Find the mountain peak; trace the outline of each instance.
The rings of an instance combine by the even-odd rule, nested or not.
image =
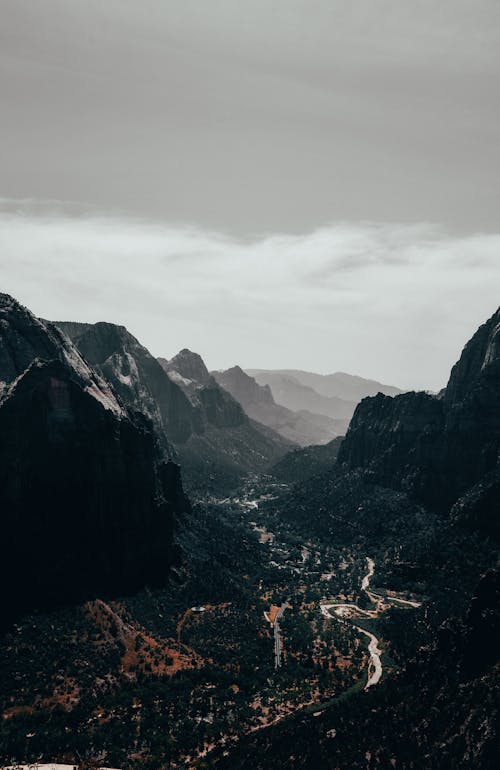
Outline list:
[[[207,384],[210,380],[210,375],[204,361],[200,355],[186,348],[184,348],[170,360],[158,359],[167,373],[172,371],[176,372],[186,380],[193,381],[198,384]]]
[[[459,359],[452,369],[444,395],[447,402],[451,404],[462,401],[472,391],[480,387],[483,391],[487,388],[495,390],[500,380],[500,307],[484,324],[482,324],[465,346]]]
[[[59,361],[68,366],[72,373],[72,378],[107,409],[112,411],[118,416],[123,416],[124,412],[109,384],[91,369],[72,342],[56,325],[38,318],[20,303],[8,294],[0,294],[0,380],[7,385],[16,380],[37,360],[42,362]]]
[[[224,371],[214,372],[213,375],[219,384],[223,387],[241,403],[246,410],[251,404],[261,404],[274,405],[274,399],[270,388],[267,384],[263,386],[257,383],[254,377],[247,374],[238,364]]]

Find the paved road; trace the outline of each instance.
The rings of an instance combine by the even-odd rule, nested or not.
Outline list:
[[[368,678],[365,690],[372,686],[377,684],[382,676],[381,651],[378,645],[378,640],[374,635],[358,626],[352,626],[359,632],[367,636],[370,640],[368,647],[370,656],[368,664]],[[333,609],[336,615],[341,617],[350,614],[364,615],[370,617],[377,617],[379,613],[378,605],[375,610],[364,610],[353,604],[341,603],[321,605],[321,612],[325,617],[334,618],[328,610]],[[361,585],[362,590],[368,595],[372,602],[377,603],[379,597],[373,594],[369,591],[370,578],[374,575],[375,563],[371,558],[367,557],[368,572],[363,578]]]
[[[375,565],[373,559],[367,557],[367,574],[362,578],[361,588],[375,605],[375,609],[369,610],[360,609],[356,604],[343,603],[325,604],[320,607],[322,613],[325,617],[334,618],[330,611],[332,609],[337,617],[363,616],[375,618],[387,607],[387,603],[394,602],[416,608],[422,603],[401,599],[396,597],[382,596],[369,590],[370,580],[374,573]],[[358,626],[354,625],[355,629],[370,639],[368,649],[370,656],[368,664],[368,679],[365,690],[379,682],[382,675],[381,651],[378,645],[378,639],[371,633]]]
[[[281,665],[282,641],[279,620],[283,615],[284,612],[287,607],[287,603],[282,603],[276,615],[274,623],[274,655],[275,669],[278,669]]]

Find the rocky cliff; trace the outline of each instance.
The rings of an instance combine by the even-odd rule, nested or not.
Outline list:
[[[169,361],[155,358],[125,327],[109,323],[83,324],[68,322],[57,322],[57,326],[71,337],[81,354],[113,389],[127,406],[144,414],[151,420],[166,457],[172,456],[180,462],[187,485],[198,492],[224,491],[237,485],[246,472],[265,468],[289,448],[281,438],[264,427],[251,422],[237,401],[218,385],[210,375],[200,356],[185,349]]]
[[[362,468],[379,484],[404,491],[411,497],[438,511],[448,512],[453,504],[476,484],[481,485],[476,491],[479,496],[484,485],[484,495],[491,495],[500,466],[500,309],[477,332],[465,347],[459,360],[452,370],[447,387],[438,397],[424,393],[407,393],[391,398],[382,394],[363,400],[357,408],[339,454],[339,462],[349,469]]]
[[[8,580],[3,581],[2,600],[4,622],[30,608],[41,608],[100,595],[115,595],[132,591],[146,584],[163,584],[180,557],[175,541],[176,520],[190,509],[182,489],[178,465],[161,462],[150,421],[124,407],[107,382],[89,367],[72,344],[55,326],[41,321],[7,295],[0,295],[0,378],[3,383],[0,408],[0,499],[2,564]]]
[[[57,322],[57,326],[71,338],[84,358],[111,384],[124,403],[146,415],[152,420],[162,444],[169,452],[173,445],[184,443],[200,425],[200,419],[189,400],[181,388],[167,376],[159,362],[149,352],[124,326],[102,322],[94,324],[84,324],[69,322]]]

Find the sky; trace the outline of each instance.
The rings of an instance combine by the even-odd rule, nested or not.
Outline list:
[[[143,0],[1,0],[0,49],[0,286],[42,316],[55,319],[108,320],[125,324],[154,354],[168,356],[185,346],[202,353],[211,369],[234,365],[352,372],[405,387],[440,389],[467,338],[499,305],[500,271],[500,4],[495,0]]]

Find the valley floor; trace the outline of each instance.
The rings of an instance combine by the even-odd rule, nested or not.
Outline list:
[[[3,677],[1,743],[3,760],[74,759],[78,756],[101,756],[107,765],[188,768],[209,760],[213,753],[226,753],[243,735],[264,729],[302,711],[317,712],[350,693],[373,687],[396,668],[392,640],[378,624],[385,614],[400,624],[415,623],[425,597],[373,587],[372,581],[384,581],[373,558],[360,550],[304,536],[296,526],[274,513],[273,500],[284,486],[253,476],[236,497],[206,501],[194,509],[199,521],[200,562],[182,586],[118,602],[96,600],[76,610],[35,617],[19,624],[0,651],[0,664]]]

